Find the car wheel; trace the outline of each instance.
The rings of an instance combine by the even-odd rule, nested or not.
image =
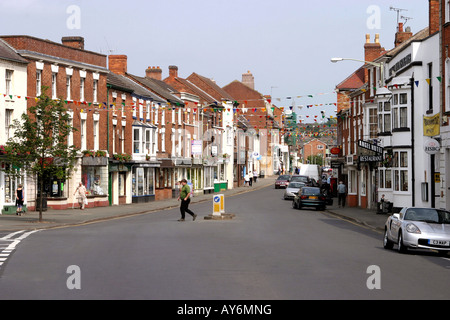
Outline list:
[[[402,232],[403,231],[399,230],[398,243],[397,242],[398,246],[398,251],[401,253],[405,253],[407,252],[407,248],[408,247],[404,246],[403,241]]]
[[[292,207],[293,209],[297,209],[297,205],[294,199],[292,202]]]
[[[385,230],[383,240],[383,247],[386,249],[391,249],[393,248],[393,244],[394,244],[390,239],[389,241],[387,229],[386,227]]]

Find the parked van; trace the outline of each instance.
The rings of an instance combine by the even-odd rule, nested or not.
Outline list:
[[[309,177],[316,180],[316,181],[320,181],[320,169],[319,165],[309,164],[302,164],[300,168],[300,175],[308,176]]]

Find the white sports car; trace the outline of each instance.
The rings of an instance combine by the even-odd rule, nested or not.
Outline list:
[[[384,248],[388,249],[392,249],[395,243],[397,244],[399,252],[406,252],[408,248],[425,249],[431,249],[436,250],[443,255],[450,251],[450,212],[444,210],[429,208],[405,207],[401,211],[390,216],[387,220],[385,226],[385,231],[383,241]]]

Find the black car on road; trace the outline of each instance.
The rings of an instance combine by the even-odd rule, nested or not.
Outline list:
[[[318,210],[325,210],[326,206],[326,198],[321,191],[320,187],[312,187],[307,186],[300,188],[297,194],[294,198],[291,206],[295,209],[300,209],[304,207],[315,208]]]

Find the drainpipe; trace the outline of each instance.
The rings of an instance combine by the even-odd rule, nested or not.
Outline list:
[[[109,140],[110,142],[109,135],[109,118],[110,114],[109,109],[109,90],[111,87],[111,85],[107,84],[107,151],[109,155]]]
[[[415,148],[414,127],[414,75],[413,73],[411,80],[410,78],[411,94],[411,142],[412,154],[411,158],[412,164],[412,175],[411,179],[412,183],[412,204],[413,208],[415,205]]]

